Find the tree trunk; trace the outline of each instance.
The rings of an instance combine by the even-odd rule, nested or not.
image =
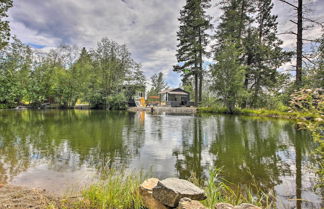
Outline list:
[[[194,65],[195,70],[194,74],[195,90],[195,103],[194,101],[196,108],[198,105],[198,93],[199,95],[198,86],[198,69],[197,58],[195,61],[195,67]]]
[[[202,44],[201,31],[199,27],[199,43],[200,47],[199,52],[199,103],[201,103],[202,99],[202,93],[203,77],[203,69],[202,64],[203,66],[202,53]]]
[[[237,38],[240,40],[240,45],[242,42],[241,43],[242,39],[242,37],[241,39],[243,31],[241,30],[243,30],[244,22],[243,18],[245,11],[245,1],[243,0],[242,2],[241,9],[240,18],[240,22],[239,33]]]
[[[202,101],[202,93],[203,79],[202,64],[201,62],[200,64],[199,68],[200,66],[199,79],[199,103],[203,102]]]
[[[302,6],[303,2],[302,0],[298,0],[298,6],[297,10],[298,14],[297,27],[297,54],[296,73],[296,85],[299,86],[302,84],[302,56],[303,42],[302,38],[303,32],[303,24],[302,20],[303,16],[303,10]]]

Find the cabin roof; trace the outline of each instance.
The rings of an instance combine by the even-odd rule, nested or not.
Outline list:
[[[189,92],[186,91],[180,88],[175,88],[171,89],[166,89],[158,93],[160,94],[164,94],[166,93],[176,95],[189,95]]]

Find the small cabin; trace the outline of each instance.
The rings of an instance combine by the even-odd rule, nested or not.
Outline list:
[[[180,88],[175,88],[173,89],[167,89],[160,92],[159,93],[161,102],[161,106],[169,106],[173,107],[188,106],[190,105],[190,93]]]

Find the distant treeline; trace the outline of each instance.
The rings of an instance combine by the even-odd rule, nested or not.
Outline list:
[[[36,53],[16,38],[0,51],[0,107],[5,108],[11,108],[23,103],[35,107],[39,107],[45,103],[54,103],[64,108],[73,107],[77,101],[89,103],[94,108],[119,109],[125,108],[128,100],[134,94],[136,90],[144,90],[145,86],[145,78],[139,64],[134,61],[125,45],[120,45],[115,42],[105,38],[100,41],[95,49],[89,51],[85,48],[80,49],[70,46],[62,46],[51,50],[47,53]]]

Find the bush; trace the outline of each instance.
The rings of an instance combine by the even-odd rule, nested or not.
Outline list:
[[[122,93],[118,93],[120,94],[113,95],[108,97],[108,99],[109,109],[114,110],[123,110],[127,109],[127,100],[124,94]]]

